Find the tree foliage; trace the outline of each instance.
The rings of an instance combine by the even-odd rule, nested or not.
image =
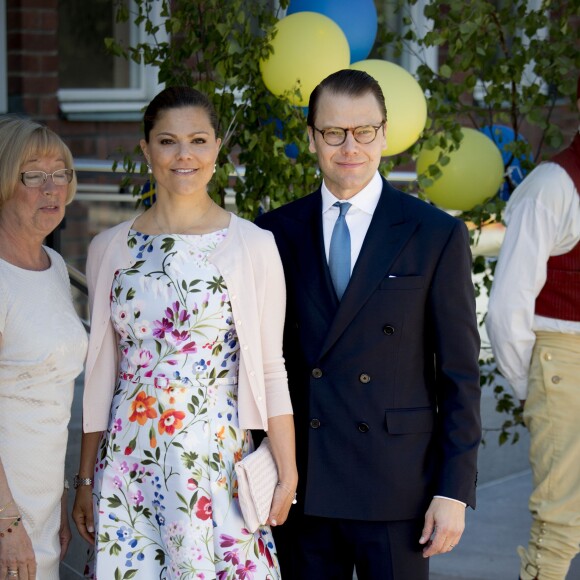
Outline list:
[[[546,151],[553,151],[563,144],[562,129],[554,121],[554,111],[575,99],[576,80],[580,66],[579,34],[580,0],[432,0],[423,10],[432,27],[421,36],[412,15],[418,0],[377,0],[380,28],[372,57],[417,50],[419,59],[427,48],[439,48],[439,66],[433,69],[424,60],[415,73],[428,98],[428,123],[421,140],[405,153],[385,160],[380,169],[386,175],[394,166],[412,163],[421,148],[443,148],[437,164],[431,166],[427,174],[418,176],[419,195],[449,161],[448,154],[461,145],[461,126],[508,125],[518,135],[535,139],[515,140],[507,146],[513,157],[506,162],[506,173],[513,159],[520,159],[525,170],[534,166]],[[148,40],[133,46],[123,46],[112,39],[105,40],[110,51],[118,55],[159,67],[159,81],[171,85],[192,85],[211,96],[220,120],[223,143],[212,185],[212,196],[224,205],[224,191],[230,184],[230,176],[240,165],[246,172],[234,181],[238,212],[249,217],[255,216],[263,204],[276,207],[313,190],[319,183],[314,157],[308,151],[304,111],[273,95],[264,86],[259,69],[259,60],[269,54],[274,25],[282,14],[273,12],[269,0],[155,0],[165,21],[157,26],[151,16],[153,0],[117,0],[117,19],[144,25]],[[498,411],[509,414],[499,432],[500,442],[517,441],[518,433],[512,427],[521,423],[521,408],[497,379],[497,371],[491,355],[481,361],[482,386],[490,385],[496,394]],[[479,227],[500,218],[504,202],[497,196],[459,216]],[[479,292],[490,290],[495,263],[480,255],[473,261]],[[297,150],[296,159],[286,156],[286,146],[292,144]],[[288,7],[289,0],[279,0],[280,11]],[[127,170],[135,167],[131,157],[126,159]]]
[[[401,160],[407,160],[423,148],[442,147],[438,163],[430,167],[427,174],[418,176],[419,192],[441,174],[441,169],[449,160],[448,154],[461,144],[461,126],[479,129],[484,126],[505,125],[513,129],[516,138],[505,147],[511,154],[505,165],[507,187],[514,188],[507,177],[511,163],[519,159],[523,169],[529,170],[546,156],[564,145],[562,129],[555,121],[555,111],[576,104],[576,84],[580,67],[580,0],[547,0],[535,2],[528,0],[433,0],[424,8],[424,15],[430,19],[431,30],[419,37],[411,8],[418,0],[395,0],[391,5],[391,12],[398,16],[404,27],[392,28],[386,20],[382,43],[399,55],[406,51],[414,51],[420,60],[425,48],[438,47],[440,56],[438,68],[433,68],[423,59],[416,72],[418,81],[428,96],[429,123],[422,138]],[[481,383],[494,389],[498,411],[509,415],[499,430],[499,442],[518,441],[518,432],[512,427],[522,424],[521,408],[499,377],[490,351],[481,363]],[[500,219],[505,202],[497,195],[485,203],[461,214],[461,218],[476,225],[471,235],[478,236],[482,225]],[[478,255],[474,260],[477,293],[490,291],[496,261]]]
[[[314,190],[316,182],[316,164],[308,149],[304,111],[273,95],[265,88],[259,69],[259,60],[272,52],[269,44],[278,15],[273,12],[267,0],[246,1],[242,0],[155,0],[160,7],[163,24],[156,24],[152,18],[153,1],[149,0],[120,0],[117,4],[117,20],[125,22],[130,20],[145,27],[147,40],[132,46],[124,46],[112,39],[106,39],[107,48],[116,55],[158,67],[159,81],[167,86],[186,85],[195,87],[210,97],[217,111],[222,141],[217,170],[211,183],[211,195],[224,206],[226,188],[232,185],[235,191],[239,214],[254,217],[262,205],[276,207]],[[128,171],[133,171],[135,164],[129,155],[124,162]],[[288,143],[295,149],[290,159],[286,153]],[[280,0],[281,9],[287,8],[288,0]],[[231,178],[241,167],[244,172]]]

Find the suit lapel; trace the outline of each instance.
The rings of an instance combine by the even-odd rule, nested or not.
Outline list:
[[[300,226],[297,231],[293,228],[293,236],[298,237],[297,252],[295,257],[298,274],[294,283],[301,285],[307,296],[313,304],[330,324],[336,312],[338,301],[333,286],[325,255],[322,227],[322,200],[320,190],[310,197],[311,203],[305,208],[301,208],[301,213],[297,218],[300,222]]]
[[[382,281],[388,274],[394,262],[418,226],[418,221],[404,215],[400,198],[404,194],[396,190],[384,180],[382,194],[372,219],[348,286],[339,305],[320,355],[324,356],[342,334]]]

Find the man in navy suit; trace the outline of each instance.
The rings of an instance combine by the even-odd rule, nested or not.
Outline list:
[[[359,580],[427,580],[429,556],[451,551],[463,534],[466,505],[475,506],[476,466],[480,435],[479,338],[476,319],[468,232],[462,222],[420,200],[394,189],[377,173],[382,153],[388,143],[387,113],[381,87],[363,71],[342,70],[323,80],[310,97],[308,120],[309,149],[317,155],[324,182],[316,192],[259,217],[258,224],[274,233],[284,266],[288,293],[284,348],[295,415],[299,474],[298,503],[286,524],[275,531],[284,580],[351,580],[355,566]]]

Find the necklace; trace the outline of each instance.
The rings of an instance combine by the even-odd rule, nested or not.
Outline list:
[[[171,228],[163,228],[159,222],[156,214],[157,212],[153,208],[152,215],[153,219],[156,225],[160,232],[160,233],[164,233],[165,230],[169,229],[171,234],[180,235],[184,235],[188,231],[194,227],[193,224],[180,231],[171,231]],[[196,221],[196,223],[200,223],[206,216],[210,211],[213,207],[214,203],[212,199],[208,207],[200,217]]]

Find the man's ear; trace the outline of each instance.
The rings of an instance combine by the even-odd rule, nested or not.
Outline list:
[[[314,135],[314,131],[312,127],[307,127],[309,142],[309,151],[312,153],[316,153],[316,148]]]
[[[387,128],[387,124],[385,121],[385,124],[383,126],[380,134],[382,139],[383,144],[382,151],[383,151],[388,148],[387,147],[388,144],[386,134]]]

